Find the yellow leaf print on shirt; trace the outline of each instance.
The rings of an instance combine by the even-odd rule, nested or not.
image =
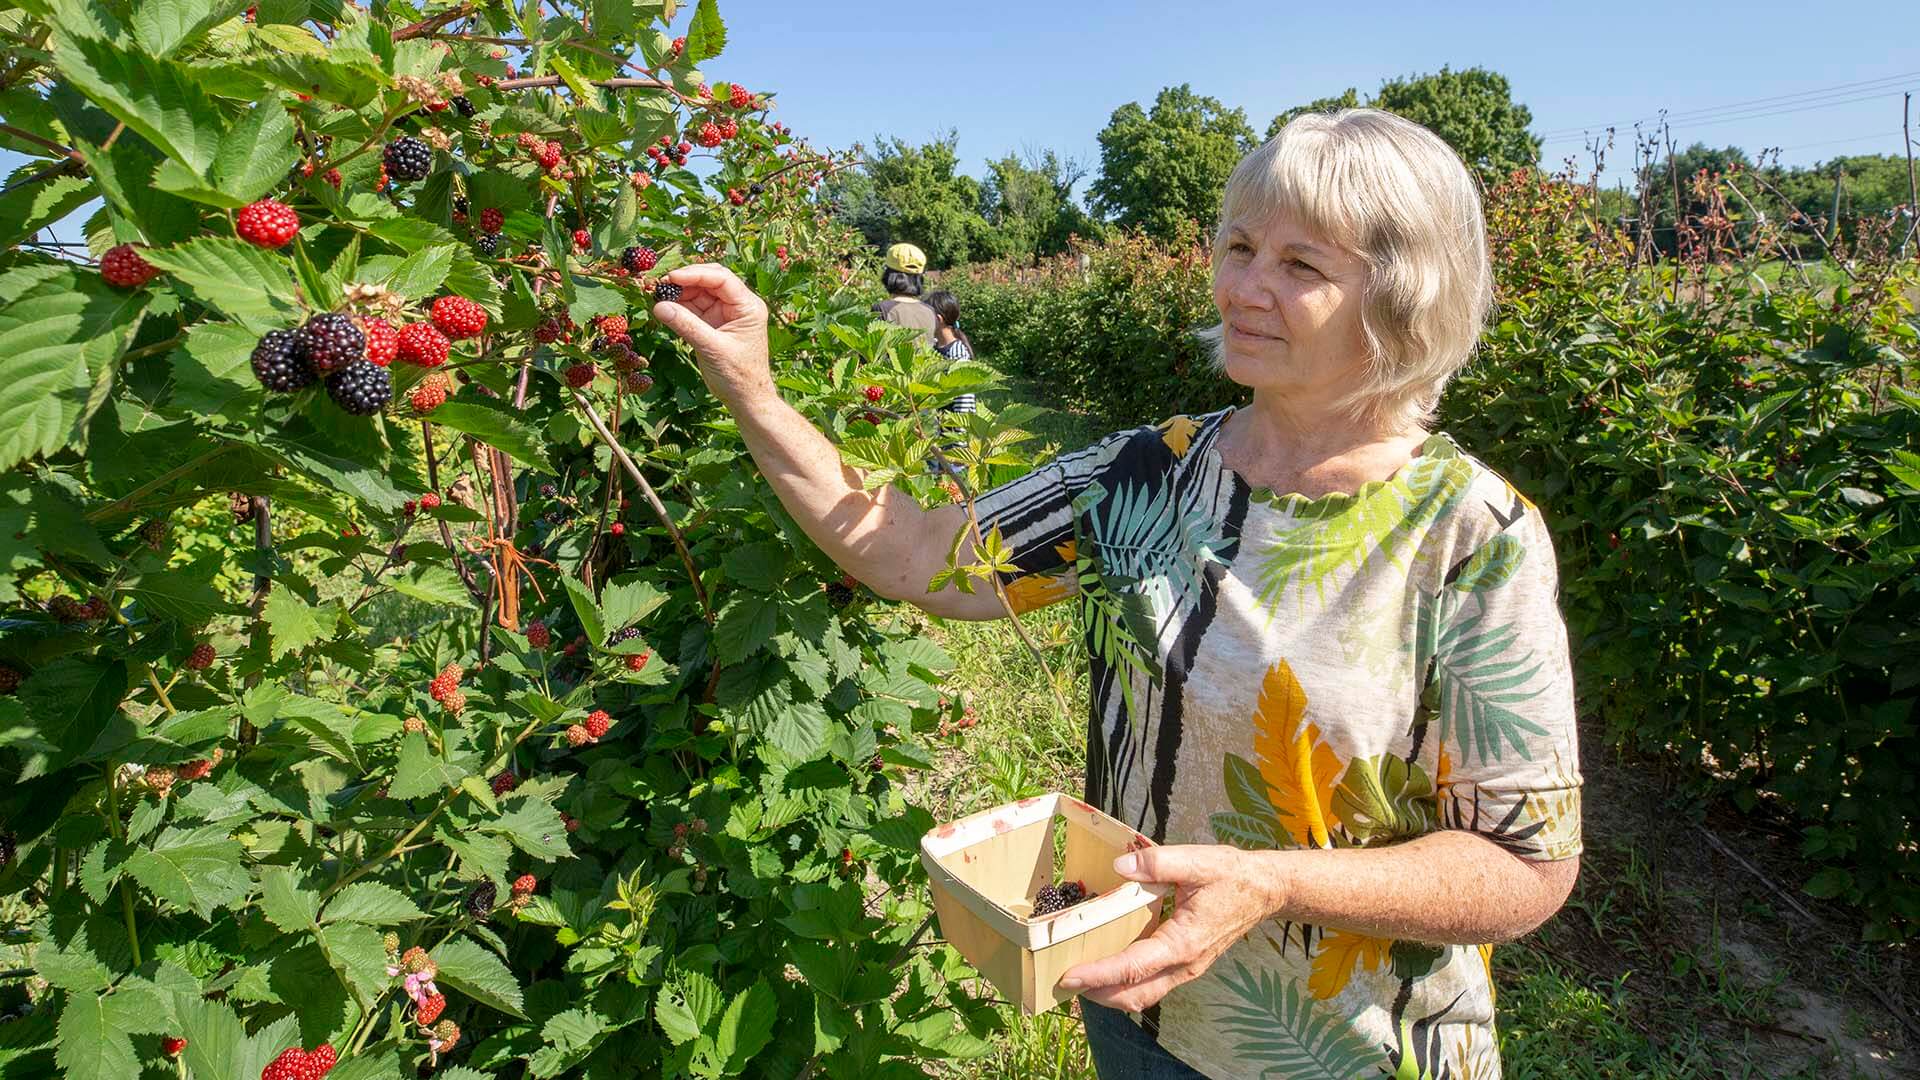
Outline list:
[[[1286,819],[1281,822],[1297,844],[1324,848],[1330,846],[1328,831],[1335,781],[1343,770],[1336,754],[1322,739],[1317,724],[1303,723],[1307,695],[1285,659],[1276,662],[1266,675],[1256,708],[1254,746],[1261,774],[1273,794],[1275,806]]]
[[[1177,415],[1163,422],[1158,428],[1165,443],[1177,458],[1185,456],[1191,444],[1192,437],[1199,429],[1200,424],[1191,417],[1184,415]]]
[[[1316,998],[1326,1000],[1337,996],[1348,983],[1357,964],[1364,964],[1368,971],[1378,970],[1388,961],[1392,940],[1329,928],[1322,934],[1320,951],[1313,956],[1308,986],[1310,993]]]
[[[1055,551],[1061,556],[1064,568],[1053,573],[1031,574],[1015,579],[1004,586],[1009,605],[1016,615],[1042,608],[1075,595],[1078,591],[1078,577],[1073,567],[1077,559],[1077,541],[1071,539],[1055,547]]]

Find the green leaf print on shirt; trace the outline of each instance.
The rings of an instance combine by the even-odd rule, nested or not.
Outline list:
[[[1434,658],[1435,676],[1440,692],[1440,739],[1444,745],[1450,738],[1483,761],[1502,759],[1503,744],[1509,744],[1524,760],[1533,759],[1522,733],[1543,737],[1547,730],[1510,708],[1538,696],[1541,690],[1521,690],[1541,669],[1530,651],[1521,652],[1514,647],[1519,630],[1511,624],[1489,629],[1483,627],[1484,616],[1479,615],[1454,622],[1441,633]]]
[[[1270,505],[1287,523],[1266,536],[1243,536],[1243,546],[1255,553],[1254,588],[1271,621],[1290,590],[1298,590],[1302,602],[1309,585],[1322,600],[1333,575],[1338,571],[1358,572],[1374,555],[1397,562],[1416,546],[1415,541],[1466,494],[1475,476],[1474,467],[1445,436],[1436,434],[1425,440],[1420,453],[1389,480],[1369,483],[1356,495],[1335,494],[1312,500],[1256,490],[1254,497]]]
[[[1258,1075],[1284,1077],[1288,1080],[1347,1080],[1386,1072],[1386,1057],[1355,1033],[1342,1015],[1319,1010],[1296,981],[1278,979],[1270,972],[1251,973],[1243,963],[1235,962],[1236,975],[1220,974],[1221,983],[1246,1003],[1220,1007],[1222,1029],[1240,1038],[1235,1051],[1245,1061],[1262,1065]]]
[[[1352,760],[1333,794],[1333,812],[1357,844],[1417,836],[1433,830],[1437,826],[1438,807],[1434,785],[1421,766],[1393,754]]]

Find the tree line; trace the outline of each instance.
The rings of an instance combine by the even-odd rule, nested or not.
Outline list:
[[[1133,101],[1116,108],[1097,137],[1099,161],[1086,163],[1043,148],[1002,155],[978,179],[961,171],[955,129],[921,144],[883,135],[863,149],[865,165],[837,175],[827,192],[834,213],[878,248],[906,240],[922,247],[936,269],[992,260],[1031,262],[1066,251],[1073,237],[1094,238],[1117,228],[1167,240],[1206,234],[1216,223],[1220,196],[1232,168],[1245,153],[1300,114],[1363,106],[1380,108],[1424,124],[1455,148],[1484,184],[1492,185],[1516,170],[1539,169],[1542,140],[1531,131],[1533,117],[1503,75],[1485,68],[1440,71],[1388,79],[1370,96],[1352,88],[1284,110],[1257,137],[1244,109],[1198,93],[1188,83],[1161,89],[1149,107]],[[1600,218],[1647,229],[1656,248],[1673,251],[1677,206],[1696,214],[1685,180],[1700,170],[1753,172],[1802,215],[1809,240],[1846,241],[1859,221],[1897,213],[1910,202],[1907,163],[1896,155],[1855,155],[1795,168],[1756,159],[1740,148],[1695,144],[1670,154],[1643,155],[1635,167],[1636,182],[1647,189],[1645,203],[1623,186],[1595,193]]]

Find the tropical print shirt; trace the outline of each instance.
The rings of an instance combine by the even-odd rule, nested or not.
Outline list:
[[[978,505],[984,530],[998,530],[1019,570],[1007,583],[1016,610],[1074,598],[1082,608],[1091,663],[1086,799],[1163,844],[1232,844],[1248,849],[1355,847],[1401,842],[1438,829],[1469,829],[1526,860],[1564,860],[1580,853],[1580,787],[1571,675],[1550,536],[1539,510],[1501,477],[1436,433],[1393,478],[1317,499],[1254,488],[1222,463],[1215,444],[1229,410],[1120,433],[985,494]],[[1377,939],[1336,928],[1269,920],[1138,1019],[1167,1050],[1208,1077],[1350,1080],[1361,1076],[1482,1080],[1499,1076],[1489,947]]]

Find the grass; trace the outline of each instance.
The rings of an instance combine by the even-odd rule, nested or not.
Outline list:
[[[1580,883],[1564,910],[1533,935],[1495,950],[1497,1004],[1505,1074],[1512,1080],[1567,1077],[1672,1080],[1747,1077],[1842,1080],[1903,1074],[1915,1060],[1901,1022],[1863,983],[1897,987],[1910,980],[1905,950],[1856,946],[1857,930],[1843,910],[1821,909],[1823,925],[1812,929],[1781,906],[1765,882],[1714,854],[1699,836],[1708,829],[1779,881],[1803,880],[1786,839],[1673,793],[1656,763],[1622,761],[1593,739],[1585,753],[1588,847]],[[940,821],[1045,790],[1078,793],[1083,787],[1087,668],[1075,613],[1065,604],[1027,615],[1022,623],[1041,645],[1068,705],[1062,716],[1036,662],[1005,623],[935,623],[931,630],[960,665],[947,686],[975,708],[979,725],[953,738],[939,766],[924,778],[921,794]],[[1081,1026],[1065,1009],[1027,1019],[1008,1009],[1004,1034],[986,1058],[934,1067],[940,1077],[1094,1079]],[[1038,432],[1048,443],[1073,450],[1104,434],[1080,417],[1056,412]],[[1016,378],[988,404],[1019,400],[1046,404],[1041,389]]]

